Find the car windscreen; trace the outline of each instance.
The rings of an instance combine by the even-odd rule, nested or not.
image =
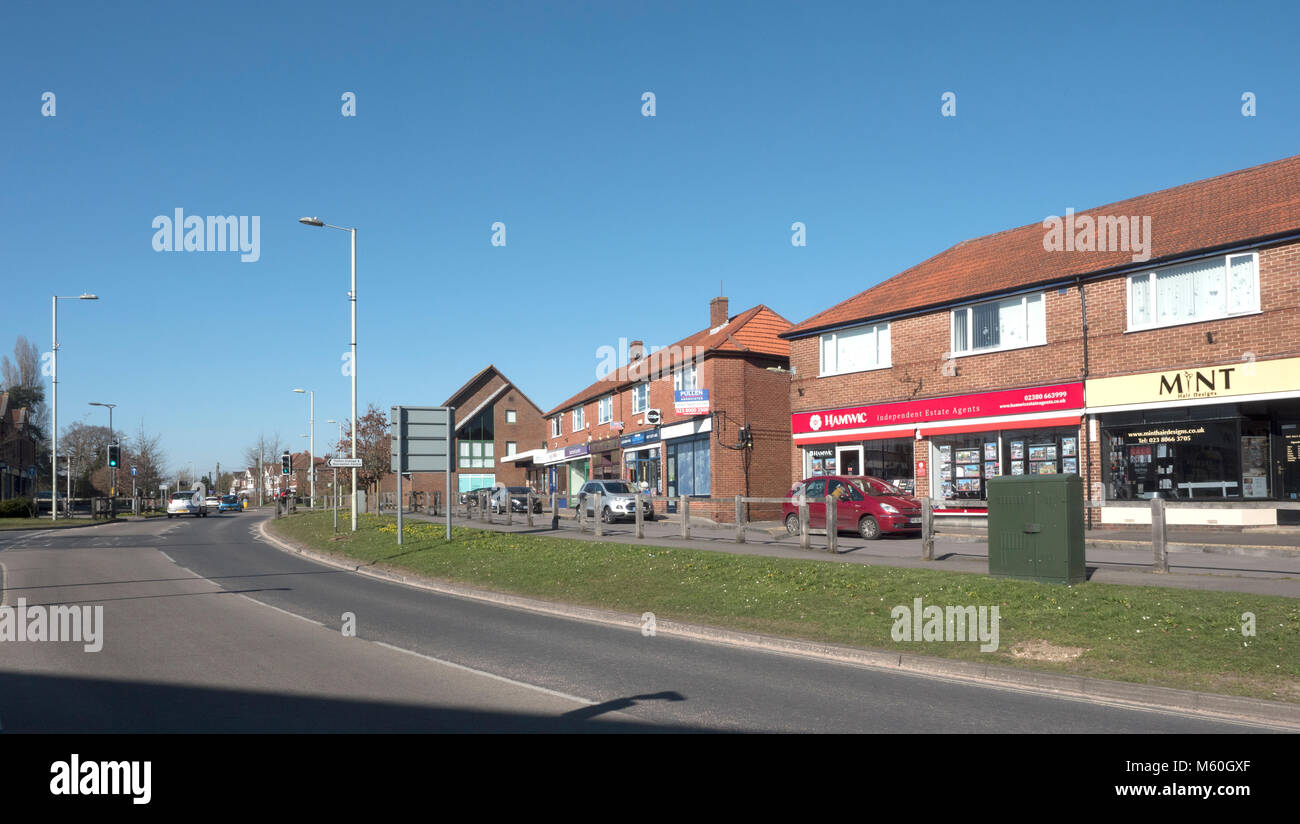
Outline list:
[[[177,492],[172,494],[172,500],[187,500],[192,498],[194,494],[193,492],[188,492],[184,491],[182,492]]]
[[[508,487],[509,492],[512,494],[519,494],[526,495],[530,490],[526,487]]]
[[[604,490],[609,493],[622,494],[630,494],[634,491],[625,483],[621,482],[606,482],[604,485]]]
[[[226,495],[221,498],[222,502],[227,504],[236,503],[238,498],[234,495]]]

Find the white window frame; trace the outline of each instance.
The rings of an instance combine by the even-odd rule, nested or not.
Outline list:
[[[517,417],[516,410],[508,409],[505,416],[505,423],[510,424],[517,424]]]
[[[633,387],[632,394],[632,400],[633,414],[640,414],[648,409],[648,393],[649,387],[648,383],[640,383]],[[640,396],[644,393],[644,397]]]
[[[691,390],[699,390],[699,384],[697,365],[691,364],[673,372],[673,381],[674,391]]]
[[[562,416],[557,416],[551,419],[551,436],[554,438],[559,438],[562,434]]]
[[[1261,312],[1261,289],[1258,251],[1229,253],[1146,270],[1126,276],[1126,332],[1135,332],[1257,314]],[[1225,313],[1192,318],[1160,322],[1155,281],[1160,272],[1179,266],[1216,259],[1222,260]],[[1231,264],[1232,258],[1251,257],[1254,280],[1254,302],[1249,308],[1233,311],[1229,309]],[[1134,289],[1137,281],[1145,281],[1149,290],[1149,315],[1151,319],[1147,324],[1134,323]]]
[[[579,406],[572,411],[572,431],[575,432],[585,429],[585,407]]]
[[[517,453],[517,441],[507,441],[505,445],[506,445],[506,455],[513,455]]]
[[[977,307],[1003,303],[1017,296],[1012,296],[970,304],[950,311],[949,357],[955,358],[999,352],[1046,345],[1046,292],[1020,294],[1021,307],[1026,319],[1026,343],[975,349],[973,345],[973,310]],[[1034,336],[1034,330],[1028,329],[1028,306],[1029,298],[1038,297],[1043,308],[1043,326],[1040,339]],[[966,312],[967,349],[960,352],[956,351],[955,341],[956,315],[960,312]]]
[[[819,369],[819,377],[823,377],[892,368],[892,329],[889,323],[859,325],[822,334],[818,337]],[[876,352],[875,364],[861,369],[838,369],[838,362],[834,368],[828,369],[825,358],[828,341],[834,351],[838,352],[839,334],[858,331],[870,328]],[[882,331],[888,335],[883,356],[880,350],[880,336]]]
[[[598,402],[598,424],[604,424],[610,422],[612,419],[613,396],[611,395],[600,399]]]

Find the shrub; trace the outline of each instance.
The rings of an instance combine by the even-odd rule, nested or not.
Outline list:
[[[32,513],[32,500],[24,498],[15,498],[0,502],[0,518],[5,517],[31,517]]]

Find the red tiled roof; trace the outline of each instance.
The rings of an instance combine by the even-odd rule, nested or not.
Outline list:
[[[1041,222],[962,242],[794,326],[783,336],[789,338],[848,322],[888,316],[1134,264],[1133,251],[1046,251],[1043,244],[1047,231]],[[1150,216],[1150,262],[1300,231],[1300,159],[1299,155],[1075,213],[1075,221],[1084,216]]]
[[[760,304],[730,318],[727,323],[716,329],[705,329],[647,356],[651,368],[661,371],[671,369],[687,359],[686,351],[693,356],[697,349],[703,349],[706,357],[712,353],[754,353],[789,359],[789,344],[779,336],[791,327],[791,323],[767,306]],[[550,417],[577,405],[625,388],[641,379],[635,367],[629,377],[629,366],[622,366],[603,379],[596,382],[545,413],[544,417]]]

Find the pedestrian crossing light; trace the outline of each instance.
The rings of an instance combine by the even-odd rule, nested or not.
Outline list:
[[[120,444],[110,444],[108,448],[108,464],[110,468],[118,468],[120,461]]]
[[[282,454],[281,458],[282,474],[287,475],[291,474],[292,468],[292,455],[287,451]]]

